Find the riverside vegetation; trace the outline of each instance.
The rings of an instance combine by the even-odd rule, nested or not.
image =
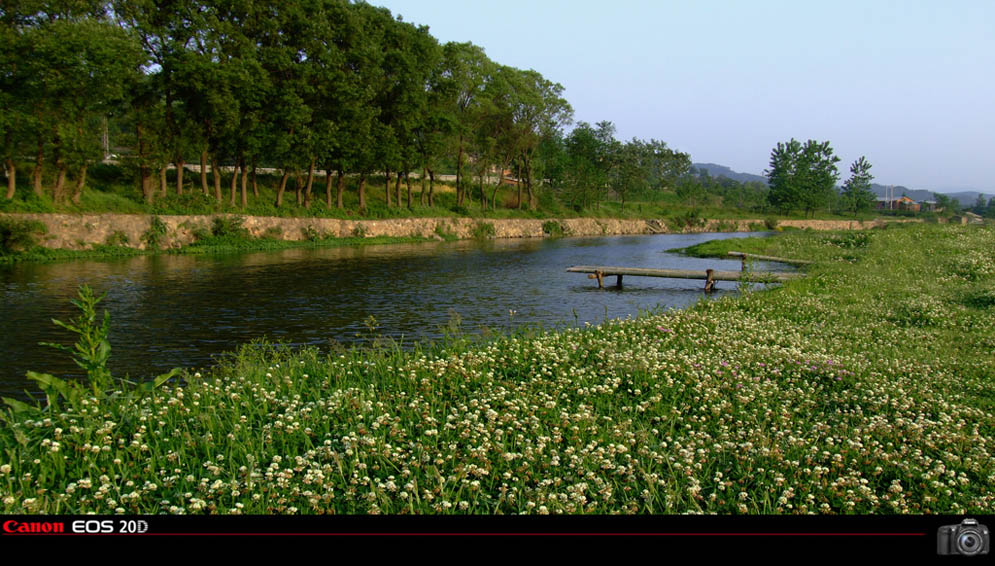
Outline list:
[[[723,246],[772,255],[815,259],[807,278],[772,289],[699,304],[684,311],[653,312],[592,327],[548,331],[527,327],[485,342],[457,333],[443,341],[406,350],[379,338],[371,320],[369,348],[325,352],[259,344],[247,346],[210,371],[108,392],[87,390],[45,406],[13,403],[0,430],[0,508],[5,513],[485,513],[489,514],[626,513],[987,513],[995,506],[995,383],[995,228],[919,225],[862,232],[831,233],[789,232],[770,238],[710,244],[711,253],[724,253]]]

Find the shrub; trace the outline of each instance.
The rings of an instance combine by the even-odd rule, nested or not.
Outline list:
[[[365,238],[367,234],[367,231],[364,225],[358,223],[354,228],[352,232],[353,237],[358,238]]]
[[[105,244],[109,246],[125,246],[129,243],[129,239],[127,235],[123,232],[119,230],[116,230],[105,239]]]
[[[870,234],[866,232],[847,232],[845,233],[830,235],[823,239],[826,244],[835,246],[844,249],[853,249],[864,248],[870,243]]]
[[[673,217],[669,219],[672,225],[678,230],[692,229],[702,227],[706,224],[706,220],[700,216],[698,209],[691,209],[691,210]]]
[[[282,239],[283,231],[281,227],[277,226],[272,226],[264,231],[262,238],[267,239],[271,239],[278,240]]]
[[[434,233],[445,241],[454,241],[458,239],[458,236],[454,233],[449,231],[445,228],[443,224],[436,224],[434,231]]]
[[[990,309],[995,307],[995,286],[990,286],[986,288],[976,288],[962,294],[961,299],[961,303],[969,307],[977,309]]]
[[[482,222],[478,222],[472,230],[472,235],[474,239],[482,240],[495,238],[496,232],[494,225],[492,223]]]
[[[768,217],[764,219],[764,224],[768,230],[777,230],[778,224],[778,220],[772,217]]]
[[[713,228],[717,232],[735,232],[738,228],[738,224],[734,221],[718,221]]]
[[[0,254],[5,255],[25,251],[37,245],[36,237],[48,233],[45,225],[39,221],[33,220],[0,219]]]
[[[157,250],[164,242],[166,238],[168,230],[167,225],[163,222],[159,216],[152,216],[150,220],[150,227],[142,234],[142,240],[149,249]]]
[[[309,224],[301,229],[302,235],[306,240],[314,242],[319,241],[322,237],[318,230],[314,226]]]
[[[250,232],[244,226],[245,218],[241,216],[219,216],[214,218],[211,231],[213,236],[218,237],[247,238]]]
[[[554,220],[550,220],[543,223],[542,228],[545,234],[551,237],[558,237],[563,236],[565,231],[563,227],[559,222]]]

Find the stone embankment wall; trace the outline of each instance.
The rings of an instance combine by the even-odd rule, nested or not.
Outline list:
[[[495,238],[547,238],[542,226],[550,220],[530,219],[416,218],[373,220],[349,220],[322,218],[292,218],[247,216],[243,225],[254,238],[264,236],[287,240],[302,240],[313,234],[337,237],[417,237],[442,239],[441,234],[451,235],[461,239],[471,239],[480,224],[492,224]],[[148,215],[108,214],[5,214],[0,216],[41,221],[47,228],[47,234],[41,237],[41,245],[51,248],[88,249],[94,245],[112,242],[144,249],[143,235],[150,229],[152,217]],[[676,231],[663,220],[638,220],[575,218],[571,219],[555,219],[561,226],[565,235],[582,236],[671,233]],[[198,232],[210,232],[214,216],[159,216],[166,227],[165,247],[179,247],[192,243]],[[872,222],[812,220],[782,220],[779,226],[828,230],[869,228],[884,223],[879,219]],[[701,227],[683,232],[746,231],[764,223],[761,219],[748,220],[709,220]]]

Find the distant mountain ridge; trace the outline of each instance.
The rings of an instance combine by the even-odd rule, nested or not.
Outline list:
[[[763,176],[746,173],[737,172],[726,166],[712,163],[692,163],[692,168],[700,170],[706,170],[711,177],[725,177],[742,183],[751,182],[760,182],[767,186],[767,178]]]
[[[759,182],[767,185],[767,177],[746,173],[737,172],[726,166],[712,163],[692,163],[692,168],[707,171],[710,176],[717,177],[725,177],[742,183],[751,182]],[[917,201],[935,200],[934,193],[943,191],[933,191],[925,189],[913,189],[900,185],[893,185],[895,198],[906,196]],[[995,195],[967,190],[955,192],[943,193],[959,201],[962,205],[967,207],[974,206],[980,193],[987,200],[993,198]],[[871,188],[875,195],[879,197],[885,197],[889,186],[876,183],[872,183]]]

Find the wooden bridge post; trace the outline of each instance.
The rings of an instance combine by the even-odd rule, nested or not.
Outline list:
[[[615,277],[617,277],[616,282],[616,288],[621,289],[622,287],[622,283],[623,275],[619,274]]]
[[[598,288],[603,290],[603,273],[601,270],[597,270],[593,273],[588,275],[588,279],[597,279],[598,283]],[[619,280],[621,277],[619,275]]]
[[[705,286],[704,290],[706,293],[710,293],[714,291],[715,284],[715,280],[713,276],[714,269],[707,269],[706,272],[707,277]]]

